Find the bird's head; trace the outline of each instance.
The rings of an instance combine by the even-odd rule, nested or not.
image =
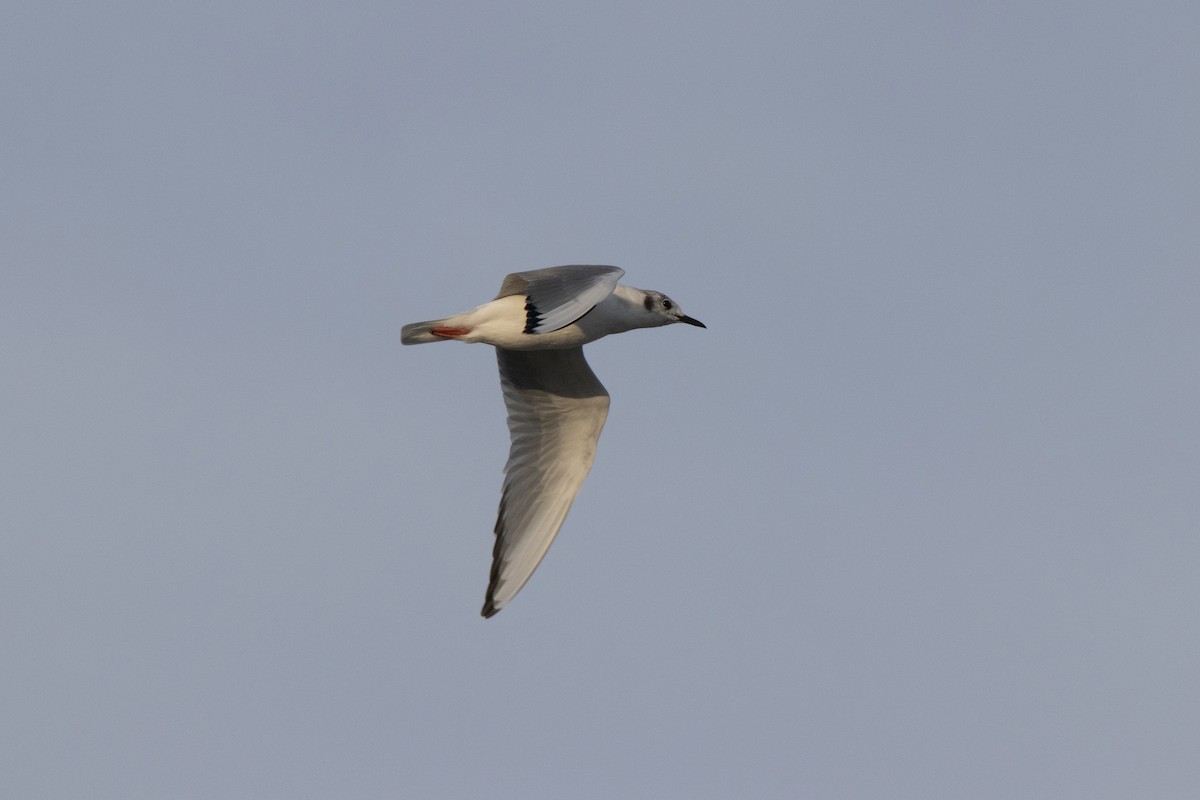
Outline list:
[[[684,323],[699,327],[707,328],[702,322],[684,314],[681,308],[676,303],[663,293],[651,290],[642,290],[643,296],[642,304],[645,314],[649,316],[646,327],[659,326],[676,323]]]

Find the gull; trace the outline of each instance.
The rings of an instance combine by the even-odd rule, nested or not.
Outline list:
[[[570,265],[507,274],[495,299],[472,310],[442,319],[413,323],[402,327],[401,342],[406,345],[451,340],[495,346],[511,441],[496,524],[492,566],[482,616],[491,618],[519,592],[538,566],[556,536],[594,460],[596,445],[608,412],[610,397],[584,358],[582,345],[611,334],[678,323],[707,327],[686,314],[666,295],[617,283],[625,271],[614,266]]]

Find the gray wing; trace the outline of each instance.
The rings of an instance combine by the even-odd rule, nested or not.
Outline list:
[[[570,265],[513,273],[505,278],[497,298],[524,294],[527,298],[527,333],[541,333],[557,330],[577,320],[612,293],[624,271],[618,267],[589,265]]]
[[[482,614],[491,617],[518,593],[541,561],[558,532],[594,460],[595,447],[608,412],[609,396],[586,362],[581,346],[572,349],[521,351],[496,349],[511,441],[495,532],[496,536],[490,578]]]

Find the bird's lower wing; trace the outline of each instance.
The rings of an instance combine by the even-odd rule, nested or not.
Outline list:
[[[495,532],[496,536],[490,580],[482,613],[487,618],[498,612],[521,589],[541,561],[561,527],[571,505],[593,463],[596,444],[608,412],[609,396],[586,362],[582,349],[515,351],[496,348],[502,388],[507,410],[511,444]]]

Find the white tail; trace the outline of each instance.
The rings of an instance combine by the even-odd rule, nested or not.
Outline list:
[[[433,328],[446,325],[447,319],[443,319],[406,324],[402,327],[401,336],[401,343],[407,345],[445,341],[444,338],[436,336],[431,332]]]

